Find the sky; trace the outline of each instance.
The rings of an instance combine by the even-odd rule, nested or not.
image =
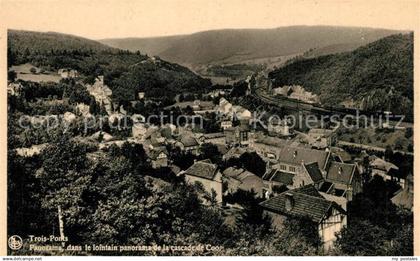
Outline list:
[[[0,16],[7,28],[38,31],[52,31],[77,35],[93,39],[133,37],[165,36],[169,35],[188,34],[201,31],[228,28],[271,28],[294,25],[321,25],[356,26],[408,30],[413,30],[419,26],[420,0],[305,0],[165,0],[27,0],[0,0],[1,7]]]

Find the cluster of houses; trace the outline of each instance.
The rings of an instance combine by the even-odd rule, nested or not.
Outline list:
[[[412,209],[413,187],[412,176],[406,179],[396,178],[393,173],[398,167],[380,158],[363,153],[357,157],[353,157],[337,146],[336,129],[312,129],[305,133],[295,132],[284,119],[271,124],[266,132],[252,130],[250,126],[251,112],[243,107],[234,105],[222,97],[218,105],[198,101],[193,103],[193,111],[198,114],[205,112],[216,112],[221,116],[218,120],[222,131],[215,133],[197,133],[187,126],[183,127],[167,124],[160,126],[148,124],[142,115],[129,115],[133,119],[132,136],[125,140],[117,140],[108,133],[100,131],[90,137],[100,143],[99,149],[107,149],[113,144],[120,146],[127,141],[142,144],[152,167],[156,169],[167,167],[178,169],[176,175],[184,175],[186,180],[191,183],[201,183],[203,189],[215,203],[223,204],[223,196],[240,190],[251,191],[257,196],[266,199],[260,204],[265,214],[271,217],[275,226],[280,228],[286,217],[308,217],[317,224],[320,237],[325,249],[331,248],[335,239],[335,233],[339,232],[347,223],[346,211],[348,202],[356,195],[362,191],[362,175],[366,167],[364,163],[368,161],[373,175],[379,175],[387,179],[394,179],[403,187],[392,200],[395,204]],[[231,167],[224,169],[209,160],[197,161],[187,169],[181,170],[170,161],[168,148],[177,148],[182,152],[200,156],[200,146],[207,143],[216,145],[226,161],[232,158],[238,158],[246,152],[255,152],[266,162],[266,172],[261,176],[239,167]],[[118,117],[126,112],[114,113],[111,99],[112,91],[103,83],[103,77],[99,77],[93,85],[88,85],[87,90],[99,103],[104,104],[108,115]],[[40,153],[45,145],[16,150],[20,156],[30,156]],[[76,109],[83,115],[89,115],[89,105],[79,104]],[[20,86],[10,86],[10,93],[18,92]],[[145,96],[143,91],[139,96],[141,100]]]
[[[285,86],[272,89],[273,94],[275,95],[279,95],[309,103],[319,103],[320,101],[319,97],[311,92],[305,90],[302,86],[298,85],[294,85],[290,86]]]

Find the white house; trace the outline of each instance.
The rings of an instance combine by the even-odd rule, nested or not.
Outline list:
[[[197,182],[201,183],[205,191],[210,195],[215,192],[215,200],[218,204],[222,202],[222,175],[218,168],[216,164],[212,164],[210,160],[205,160],[201,161],[197,161],[189,168],[184,172],[185,176],[187,182],[193,184]]]
[[[260,205],[263,209],[263,214],[271,218],[274,228],[281,229],[286,218],[306,217],[309,218],[318,229],[319,236],[323,245],[323,249],[327,251],[332,248],[336,239],[335,234],[340,231],[347,223],[347,216],[346,212],[343,208],[333,201],[328,200],[319,193],[314,186],[311,185],[300,188],[287,191],[260,203]]]

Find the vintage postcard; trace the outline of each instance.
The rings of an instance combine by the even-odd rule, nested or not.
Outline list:
[[[377,256],[413,257],[420,252],[415,246],[415,188],[416,181],[415,155],[416,83],[418,88],[418,44],[420,0],[387,1],[303,1],[243,0],[215,1],[195,0],[121,1],[1,0],[0,5],[1,20],[2,102],[1,226],[0,254],[15,256]]]

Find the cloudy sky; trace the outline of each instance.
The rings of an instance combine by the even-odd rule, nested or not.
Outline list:
[[[420,1],[416,0],[308,0],[162,0],[68,0],[1,0],[1,16],[5,25],[9,28],[42,31],[53,31],[78,35],[94,39],[128,37],[143,37],[194,33],[199,31],[226,28],[271,28],[292,25],[327,25],[376,27],[394,29],[412,30],[419,24],[418,11]]]

